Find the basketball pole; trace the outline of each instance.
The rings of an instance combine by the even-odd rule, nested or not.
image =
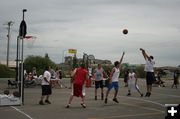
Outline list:
[[[20,64],[20,66],[17,66],[19,70],[18,72],[19,86],[20,99],[21,105],[24,105],[24,64],[23,60],[25,59],[23,59],[24,47],[23,49],[24,45],[24,39],[26,35],[26,30],[27,26],[26,28],[26,23],[24,19],[24,13],[28,10],[24,9],[22,10],[23,14],[23,19],[20,24],[19,35],[17,39],[19,41],[17,41],[17,57],[18,57],[20,58],[17,58],[17,62],[21,62],[16,64]],[[19,42],[20,42],[19,40],[21,40],[21,48],[21,53],[20,51],[20,47],[19,49],[20,43],[18,43]],[[20,54],[21,55],[21,59],[20,56]],[[22,60],[19,60],[20,59]]]
[[[26,34],[27,33],[24,33],[24,37],[22,37],[22,45],[21,58],[21,101],[23,106],[24,104],[24,57],[23,59],[24,54],[23,56],[24,50],[23,52],[24,48],[23,49],[24,45],[24,38]],[[24,18],[24,13],[28,11],[25,9],[23,9],[23,20],[25,23]],[[26,29],[24,26],[22,31],[26,31]]]

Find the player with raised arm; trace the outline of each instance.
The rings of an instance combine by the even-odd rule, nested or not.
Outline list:
[[[118,102],[117,97],[119,86],[118,81],[119,83],[119,77],[121,64],[124,56],[125,52],[123,52],[122,56],[120,60],[121,61],[115,61],[114,66],[114,67],[111,72],[110,77],[108,88],[108,89],[106,93],[105,104],[107,104],[108,95],[111,89],[114,87],[115,91],[113,101],[117,103],[119,103],[119,100]]]
[[[154,69],[155,61],[153,59],[155,58],[152,56],[148,55],[144,49],[140,48],[141,52],[142,50],[142,55],[143,55],[146,62],[144,71],[146,72],[146,80],[147,88],[147,92],[145,96],[146,97],[150,97],[151,95],[152,89],[152,85],[154,81]]]

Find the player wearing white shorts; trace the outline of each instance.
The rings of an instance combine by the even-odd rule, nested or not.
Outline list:
[[[138,92],[141,96],[142,97],[143,97],[143,93],[141,93],[138,85],[137,84],[137,80],[138,80],[136,75],[134,71],[132,70],[131,69],[128,75],[128,92],[127,96],[130,96],[131,95],[131,91],[137,90]]]

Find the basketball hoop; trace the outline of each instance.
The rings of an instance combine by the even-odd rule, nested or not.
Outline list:
[[[32,48],[34,43],[36,39],[36,37],[34,36],[25,36],[24,40],[25,42],[26,47],[28,48]]]

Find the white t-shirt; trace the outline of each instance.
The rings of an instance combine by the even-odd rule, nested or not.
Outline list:
[[[43,79],[42,80],[41,85],[49,85],[49,83],[45,81],[44,77],[45,79],[45,76],[47,80],[50,81],[51,79],[51,75],[49,71],[45,71],[43,75]]]
[[[134,82],[136,78],[135,77],[135,73],[133,72],[131,73],[129,73],[129,80],[134,80]]]
[[[148,61],[150,60],[146,59],[146,62],[144,71],[149,72],[154,72],[154,68],[155,62],[154,60]]]
[[[113,68],[115,69],[115,73],[114,71],[112,78],[112,82],[118,82],[119,80],[119,76],[120,72],[119,68],[115,68],[117,67]]]
[[[135,91],[138,86],[137,84],[135,85],[136,80],[135,73],[133,72],[131,73],[129,73],[128,87],[128,90]]]
[[[89,66],[88,71],[89,76],[92,76],[92,68],[90,67]]]

